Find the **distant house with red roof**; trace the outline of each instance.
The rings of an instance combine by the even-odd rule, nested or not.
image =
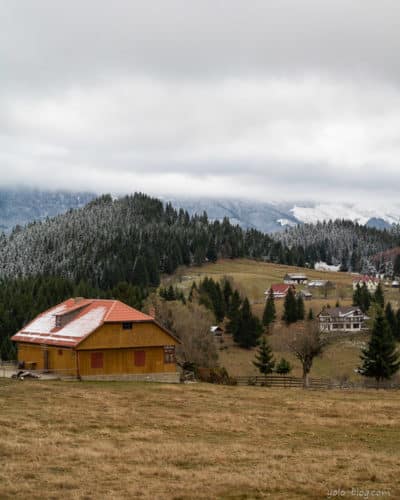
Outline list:
[[[375,292],[377,288],[380,281],[379,278],[374,277],[365,275],[361,275],[356,277],[353,280],[353,289],[354,291],[357,287],[358,284],[361,287],[365,285],[370,292]]]
[[[180,341],[164,328],[151,316],[145,314],[117,300],[71,298],[40,314],[10,339],[17,343],[19,363],[26,368],[48,371],[84,379],[120,379],[170,381],[179,381],[176,365],[175,350]]]
[[[291,284],[284,284],[281,283],[277,284],[272,284],[270,288],[263,293],[267,296],[272,288],[274,299],[280,299],[285,298],[290,288],[291,289],[295,292],[295,286]]]

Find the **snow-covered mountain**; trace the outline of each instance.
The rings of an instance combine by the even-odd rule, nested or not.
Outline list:
[[[90,193],[82,193],[62,191],[45,191],[25,189],[6,189],[4,188],[0,190],[0,231],[9,232],[17,225],[24,225],[35,220],[41,220],[66,212],[68,209],[81,207],[85,205],[96,196]]]
[[[319,203],[307,202],[285,203],[265,203],[254,201],[223,199],[172,199],[172,204],[176,207],[183,208],[191,214],[206,211],[210,219],[222,220],[224,216],[228,217],[232,223],[236,223],[245,228],[255,228],[265,232],[274,232],[281,231],[286,227],[304,223],[315,223],[319,221],[340,219],[351,220],[360,224],[380,229],[389,228],[392,224],[400,222],[400,206],[382,207],[367,207],[355,204],[337,203]]]
[[[243,228],[254,228],[268,233],[281,231],[287,227],[303,223],[314,223],[318,221],[340,219],[351,220],[367,226],[381,229],[390,227],[394,223],[400,223],[400,205],[384,206],[367,206],[359,204],[333,203],[316,203],[311,201],[291,203],[262,202],[246,200],[215,198],[177,198],[173,199],[164,197],[163,202],[171,201],[175,208],[183,208],[191,214],[207,212],[209,219],[218,220],[228,217],[231,223],[238,224]],[[34,220],[39,220],[63,213],[69,209],[81,207],[93,199],[96,195],[92,193],[77,193],[62,191],[47,191],[20,189],[4,189],[0,190],[0,231],[8,232],[16,225],[23,225]]]

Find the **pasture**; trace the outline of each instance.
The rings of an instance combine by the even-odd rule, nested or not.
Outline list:
[[[251,499],[263,498],[284,499],[326,499],[330,491],[339,488],[350,493],[352,488],[390,492],[390,498],[400,498],[400,393],[396,391],[306,391],[299,389],[274,389],[255,387],[229,387],[204,384],[172,385],[137,383],[104,383],[17,381],[2,379],[0,383],[0,499],[133,499],[188,499],[192,498]]]

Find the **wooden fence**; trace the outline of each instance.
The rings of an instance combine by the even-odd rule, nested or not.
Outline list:
[[[271,387],[303,387],[303,378],[298,377],[279,375],[270,375],[266,376],[241,376],[235,377],[238,385],[262,386]],[[334,385],[332,381],[328,379],[314,378],[309,378],[309,388],[332,388]]]

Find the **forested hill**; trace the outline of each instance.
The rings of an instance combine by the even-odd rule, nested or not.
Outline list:
[[[90,202],[83,208],[71,210],[64,214],[41,222],[34,222],[23,228],[17,228],[8,236],[0,235],[0,277],[7,278],[34,276],[57,276],[67,278],[75,282],[82,280],[99,289],[106,290],[121,282],[127,282],[143,288],[158,285],[160,273],[173,273],[179,265],[201,264],[207,260],[214,261],[218,258],[231,258],[246,257],[293,265],[311,265],[320,260],[334,264],[342,264],[344,269],[360,271],[369,256],[398,245],[400,241],[398,228],[387,231],[381,231],[345,221],[301,225],[271,237],[254,229],[246,230],[231,224],[228,219],[210,222],[206,214],[189,216],[188,211],[174,209],[170,203],[165,205],[159,200],[140,193],[115,200],[107,194]]]
[[[319,222],[315,224],[305,224],[290,228],[281,233],[277,233],[273,236],[275,240],[281,242],[283,246],[296,250],[292,253],[294,258],[299,259],[296,255],[300,249],[300,253],[304,253],[303,258],[305,262],[312,263],[323,261],[329,264],[341,265],[342,270],[361,272],[373,272],[370,257],[378,253],[399,245],[400,239],[400,225],[395,225],[390,229],[380,230],[345,220],[336,220],[327,222]],[[384,266],[383,262],[376,264],[376,271],[385,271],[385,269],[379,269],[379,265]]]
[[[275,242],[267,235],[255,230],[246,231],[230,224],[228,220],[210,222],[205,214],[190,217],[186,211],[174,209],[170,203],[165,205],[160,201],[142,194],[135,195],[113,200],[108,194],[92,201],[83,208],[73,210],[45,221],[32,223],[25,227],[16,229],[8,236],[2,235],[0,243],[0,277],[8,278],[43,275],[53,275],[68,278],[74,281],[84,280],[96,287],[107,289],[122,281],[145,287],[149,285],[158,285],[160,273],[172,273],[179,265],[200,264],[207,260],[212,261],[218,258],[233,258],[240,257],[280,259],[285,255],[280,244]]]

